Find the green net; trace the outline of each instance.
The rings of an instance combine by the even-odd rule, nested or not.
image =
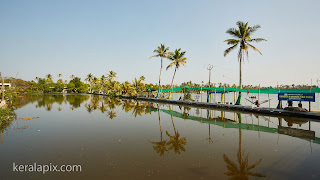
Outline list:
[[[278,94],[279,92],[284,93],[320,93],[320,88],[308,89],[282,89],[266,88],[258,90],[247,89],[231,88],[225,87],[227,88],[208,88],[204,87],[200,88],[192,88],[186,86],[182,87],[169,89],[164,89],[159,91],[166,92],[177,92],[186,90],[201,91],[221,92],[240,92],[259,93],[266,94]],[[157,89],[151,89],[149,90],[158,91],[158,89]]]

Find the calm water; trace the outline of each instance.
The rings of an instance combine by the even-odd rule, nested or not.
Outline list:
[[[220,110],[195,108],[108,98],[108,97],[84,95],[20,95],[16,105],[17,118],[38,117],[40,118],[13,121],[10,126],[1,128],[0,160],[0,179],[138,179],[232,179],[320,179],[320,123],[313,121],[287,117],[274,117]],[[54,164],[58,165],[78,164],[82,165],[82,172],[49,172],[44,174],[37,172],[13,172],[13,161],[17,164]]]

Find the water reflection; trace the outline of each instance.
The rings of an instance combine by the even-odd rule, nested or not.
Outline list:
[[[168,144],[167,140],[163,140],[163,134],[161,126],[161,120],[159,107],[158,105],[157,109],[159,121],[160,135],[160,141],[156,142],[151,142],[152,145],[153,143],[153,149],[161,156],[163,156],[165,152],[168,152],[169,142]]]
[[[239,145],[237,155],[237,161],[238,165],[231,160],[230,159],[225,153],[223,156],[223,158],[227,166],[227,172],[224,173],[228,176],[229,176],[229,179],[235,179],[248,180],[249,178],[249,176],[258,177],[266,177],[266,175],[259,173],[255,172],[251,172],[251,170],[258,166],[262,161],[262,159],[261,159],[255,163],[249,166],[249,158],[247,153],[246,157],[243,149],[242,151],[242,130],[240,126],[239,127]],[[239,119],[239,123],[241,123],[241,114],[239,113],[237,113]]]
[[[145,173],[143,169],[164,171],[174,167],[177,171],[173,172],[186,179],[199,179],[196,173],[200,171],[204,178],[213,177],[215,173],[219,174],[216,179],[244,179],[264,177],[273,178],[274,172],[284,170],[285,175],[289,169],[294,172],[294,168],[282,165],[284,157],[294,158],[294,164],[305,165],[310,162],[314,164],[315,160],[298,161],[297,156],[304,160],[312,155],[304,150],[309,147],[309,143],[315,143],[314,152],[318,152],[320,140],[311,129],[312,124],[315,130],[320,125],[301,118],[262,116],[258,114],[242,113],[212,109],[204,109],[185,106],[174,106],[170,105],[93,95],[21,95],[15,107],[29,106],[17,112],[19,116],[33,112],[39,112],[38,116],[47,118],[47,121],[30,120],[27,124],[20,124],[21,128],[8,128],[19,133],[6,133],[2,130],[7,126],[1,126],[0,140],[3,141],[3,134],[8,134],[6,140],[10,142],[2,146],[8,153],[12,149],[23,149],[19,152],[21,157],[28,157],[23,146],[22,141],[27,143],[35,157],[46,149],[39,147],[48,147],[53,159],[57,159],[56,150],[72,152],[62,158],[68,160],[73,159],[82,160],[89,163],[83,163],[87,170],[93,173],[97,170],[106,171],[104,164],[116,161],[115,169],[107,172],[115,173],[110,178],[123,174],[121,170],[129,171],[133,167],[138,167],[132,171],[139,171],[135,177],[142,177],[137,179],[145,179],[140,175]],[[63,118],[66,114],[75,116],[76,121],[70,121],[70,118]],[[164,179],[172,175],[168,173],[161,176],[159,172],[159,179]],[[134,145],[138,147],[136,151],[127,151]],[[78,141],[73,137],[86,137]],[[272,168],[274,164],[279,164],[280,167]],[[276,142],[279,136],[284,140]],[[37,133],[43,135],[32,138]],[[140,121],[131,121],[136,117]],[[32,128],[24,129],[28,124]],[[71,142],[60,145],[60,142]],[[38,145],[39,141],[46,145]],[[50,113],[46,111],[52,111],[58,113]],[[92,164],[97,166],[92,169]],[[152,162],[148,162],[152,156]],[[84,154],[87,159],[83,160]],[[299,151],[300,147],[305,148]],[[91,117],[90,122],[87,117]]]

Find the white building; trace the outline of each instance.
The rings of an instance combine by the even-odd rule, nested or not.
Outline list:
[[[11,83],[4,83],[4,87],[11,87]],[[0,83],[0,90],[2,87],[2,83]]]

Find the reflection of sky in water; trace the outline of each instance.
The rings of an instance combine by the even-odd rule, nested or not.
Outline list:
[[[238,125],[239,119],[238,115],[230,111],[209,110],[209,116],[206,109],[202,109],[164,105],[160,105],[159,115],[156,109],[157,105],[144,102],[129,101],[125,102],[120,100],[115,101],[107,97],[95,96],[91,98],[87,95],[66,96],[61,100],[61,95],[56,99],[40,95],[37,97],[29,97],[20,102],[21,107],[16,111],[18,118],[39,116],[39,119],[19,120],[15,122],[3,133],[3,144],[0,144],[0,152],[2,159],[0,166],[2,172],[0,177],[20,178],[24,176],[38,178],[44,178],[39,174],[12,173],[12,162],[26,164],[35,162],[45,164],[51,163],[60,164],[81,164],[85,172],[69,174],[53,173],[43,176],[47,178],[78,179],[92,177],[110,179],[212,179],[228,179],[227,172],[227,164],[224,159],[224,154],[238,166],[237,155],[240,148],[245,158],[248,153],[248,166],[260,160],[263,161],[249,172],[265,174],[268,179],[302,178],[307,179],[320,177],[317,166],[320,159],[319,145],[307,139],[303,139],[277,133],[279,118],[247,113],[241,113],[241,122],[248,125],[249,129],[245,128],[240,130],[233,127]],[[152,142],[161,142],[161,133],[162,140],[168,143],[162,156],[157,151]],[[296,119],[291,127],[308,130],[310,124]],[[316,137],[320,137],[319,129],[320,125],[316,122],[311,122],[311,130],[316,131]],[[174,137],[183,142],[179,147],[179,153],[173,148]],[[288,122],[281,118],[282,126],[288,127]],[[14,129],[22,126],[30,126],[26,129]],[[183,114],[185,119],[176,116]],[[208,121],[207,116],[214,120]],[[307,171],[302,167],[308,167]],[[29,102],[34,98],[33,103]],[[59,99],[60,104],[55,100]],[[176,114],[171,116],[171,112]],[[261,130],[252,130],[252,128]]]

